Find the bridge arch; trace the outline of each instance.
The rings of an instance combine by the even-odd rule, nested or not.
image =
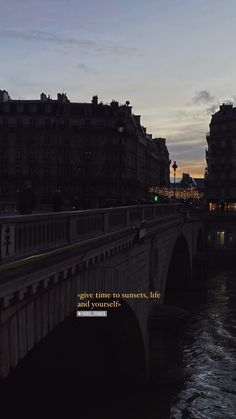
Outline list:
[[[186,287],[189,283],[191,279],[191,261],[188,243],[186,239],[182,233],[180,236],[178,236],[172,249],[165,283],[164,296],[164,302],[166,302],[168,298],[168,294],[173,290],[178,290]]]
[[[32,385],[32,382],[38,388],[43,388],[48,391],[54,389],[55,396],[58,390],[73,390],[74,385],[82,391],[93,383],[101,389],[122,385],[122,389],[129,383],[144,384],[146,377],[146,356],[145,347],[141,329],[134,311],[126,302],[122,301],[121,309],[109,309],[107,318],[76,318],[74,313],[61,323],[33,348],[10,374],[7,379],[7,383],[17,388],[22,383]]]

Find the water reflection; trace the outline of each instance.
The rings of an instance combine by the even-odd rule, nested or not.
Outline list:
[[[184,349],[184,355],[186,374],[185,382],[183,388],[177,396],[172,399],[171,404],[171,419],[190,418],[188,419],[209,418],[228,418],[235,418],[236,406],[236,393],[235,389],[236,373],[235,363],[236,359],[236,308],[235,304],[236,294],[236,271],[227,271],[216,274],[212,274],[209,281],[210,285],[205,303],[201,303],[195,302],[192,308],[192,317],[187,330]]]

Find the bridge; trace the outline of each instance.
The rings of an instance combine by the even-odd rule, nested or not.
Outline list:
[[[43,342],[47,340],[61,328],[72,330],[71,345],[63,359],[73,369],[77,368],[78,360],[73,353],[72,346],[80,345],[83,339],[80,332],[94,324],[105,327],[117,356],[122,358],[119,367],[120,371],[127,379],[153,383],[173,381],[180,378],[182,372],[177,332],[181,327],[186,316],[182,310],[168,306],[168,297],[173,290],[187,289],[195,286],[202,276],[205,236],[204,225],[199,217],[190,217],[182,205],[176,204],[162,204],[125,207],[16,216],[5,216],[0,218],[1,234],[0,299],[1,308],[0,327],[0,378],[4,379]],[[85,293],[99,296],[93,302],[107,303],[100,307],[110,304],[109,298],[104,299],[101,293],[119,296],[113,300],[120,306],[106,309],[108,318],[76,318],[77,304],[82,301],[77,296]],[[81,310],[86,310],[87,299]],[[52,357],[50,363],[56,362]]]

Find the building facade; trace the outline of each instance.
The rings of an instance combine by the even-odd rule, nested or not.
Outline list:
[[[56,101],[42,93],[39,100],[12,100],[7,91],[0,91],[0,159],[1,163],[0,184],[0,202],[15,201],[17,192],[27,179],[31,182],[39,204],[46,205],[50,203],[52,195],[56,189],[60,189],[65,201],[69,202],[77,196],[83,207],[97,207],[117,201],[121,204],[137,203],[146,198],[150,186],[169,185],[169,156],[165,140],[161,138],[153,139],[141,124],[140,117],[132,113],[132,108],[128,101],[124,106],[113,100],[110,104],[99,103],[96,95],[90,103],[71,103],[65,93],[58,94]]]
[[[225,103],[220,106],[220,108],[212,117],[210,124],[210,131],[206,136],[208,147],[206,154],[207,167],[205,176],[206,192],[206,197],[209,210],[236,210],[236,108],[230,103]]]

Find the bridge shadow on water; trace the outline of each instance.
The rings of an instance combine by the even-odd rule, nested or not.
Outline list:
[[[54,415],[65,412],[68,418],[76,417],[85,419],[95,417],[99,419],[114,418],[141,419],[145,418],[162,419],[169,418],[169,390],[161,389],[153,392],[142,384],[145,367],[144,349],[141,334],[135,316],[125,303],[122,310],[111,310],[108,314],[108,318],[78,318],[72,316],[66,320],[52,332],[26,356],[5,381],[1,392],[10,409],[17,413],[33,417],[37,414],[43,415],[48,414]],[[32,412],[32,402],[35,408]]]

